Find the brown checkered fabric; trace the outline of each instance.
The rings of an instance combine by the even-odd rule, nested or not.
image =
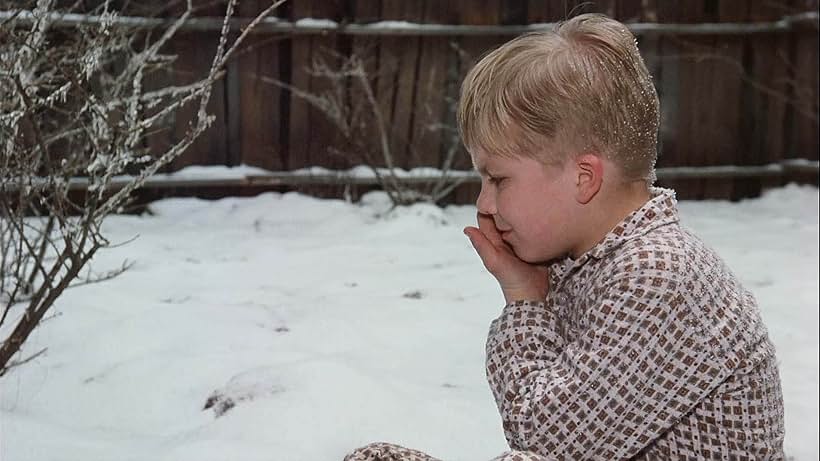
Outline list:
[[[438,461],[437,459],[419,451],[410,449],[396,445],[387,443],[374,443],[360,448],[349,454],[344,459],[344,461]]]
[[[652,200],[626,218],[602,242],[576,260],[567,259],[551,265],[551,289],[546,301],[520,301],[509,304],[491,325],[487,345],[487,376],[501,415],[505,434],[513,452],[501,456],[523,455],[525,460],[641,460],[670,459],[783,460],[784,423],[781,388],[774,352],[754,299],[714,252],[680,226],[673,191],[654,189]],[[360,457],[355,461],[383,459]],[[432,460],[427,458],[383,458]]]
[[[344,458],[344,461],[440,461],[439,459],[430,456],[422,452],[387,443],[374,443],[358,449]],[[548,459],[531,452],[507,451],[490,461],[548,461]]]

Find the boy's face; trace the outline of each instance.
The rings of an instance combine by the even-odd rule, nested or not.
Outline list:
[[[491,155],[478,151],[472,154],[473,164],[482,177],[481,192],[477,200],[478,212],[491,216],[504,241],[508,244],[519,258],[530,263],[540,263],[564,256],[573,251],[579,238],[577,226],[578,204],[575,198],[576,179],[574,170],[567,161],[564,166],[547,166],[537,160],[523,156],[512,158]]]

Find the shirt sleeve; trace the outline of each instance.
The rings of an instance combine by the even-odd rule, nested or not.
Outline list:
[[[729,375],[721,359],[700,340],[694,319],[683,295],[670,287],[670,282],[659,277],[640,279],[622,277],[603,288],[596,304],[588,306],[583,332],[569,335],[555,314],[560,302],[550,297],[547,302],[519,301],[507,305],[491,326],[487,344],[487,375],[502,418],[505,434],[511,448],[559,459],[610,459],[631,458],[658,438]]]

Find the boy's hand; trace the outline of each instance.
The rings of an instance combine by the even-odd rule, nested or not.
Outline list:
[[[491,216],[479,213],[477,214],[478,227],[466,227],[464,230],[488,271],[496,278],[500,285],[507,303],[519,300],[544,300],[549,290],[548,267],[528,263],[518,258],[508,244],[504,242]]]

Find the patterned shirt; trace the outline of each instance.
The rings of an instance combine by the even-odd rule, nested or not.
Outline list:
[[[605,459],[781,459],[784,430],[782,395],[774,351],[754,299],[713,251],[680,226],[674,191],[653,188],[653,198],[614,228],[599,244],[576,260],[566,259],[551,265],[549,295],[545,301],[517,301],[506,306],[500,317],[491,324],[487,345],[487,376],[503,421],[504,432],[512,449],[558,460]]]

